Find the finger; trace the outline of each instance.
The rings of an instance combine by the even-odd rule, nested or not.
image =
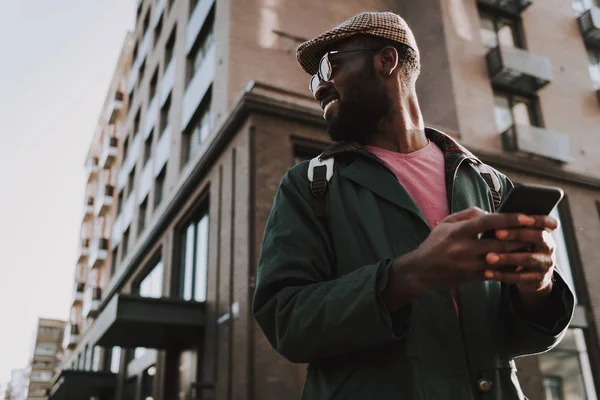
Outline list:
[[[485,272],[486,279],[491,279],[505,283],[509,284],[513,284],[530,285],[535,287],[540,286],[546,281],[546,274],[539,272],[509,272],[494,270],[489,270]]]
[[[553,264],[552,255],[545,253],[492,253],[487,254],[485,258],[488,263],[494,268],[502,266],[520,266],[531,271],[540,271],[544,272],[550,269]]]
[[[524,251],[524,243],[520,241],[512,240],[481,239],[481,240],[476,241],[475,248],[475,254],[480,255],[490,253],[510,253],[519,251],[520,252]]]
[[[505,213],[494,213],[492,214],[487,214],[464,222],[462,227],[459,231],[459,233],[469,236],[476,236],[483,232],[522,227],[529,227],[535,223],[535,219],[523,214]]]
[[[459,222],[468,220],[482,216],[488,213],[477,207],[473,207],[468,209],[452,214],[445,218],[442,222]]]
[[[543,230],[528,228],[514,228],[510,229],[502,229],[496,231],[496,237],[500,240],[513,241],[511,242],[517,241],[532,244],[541,252],[547,252],[554,248],[554,241],[550,232]]]
[[[557,229],[558,225],[558,221],[554,218],[550,216],[544,215],[528,215],[536,221],[529,227],[536,229],[553,231],[553,230]]]

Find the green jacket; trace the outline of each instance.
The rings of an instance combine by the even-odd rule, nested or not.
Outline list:
[[[511,300],[512,287],[492,280],[460,287],[460,322],[455,311],[450,289],[431,290],[419,296],[398,312],[391,314],[383,304],[380,294],[386,284],[392,260],[416,249],[431,232],[417,206],[390,171],[365,149],[343,143],[324,153],[323,157],[336,157],[334,172],[326,194],[327,219],[315,217],[307,173],[308,161],[296,165],[282,179],[266,228],[260,256],[253,310],[256,320],[273,347],[289,361],[309,364],[302,398],[311,400],[356,399],[398,400],[487,399],[507,400],[524,398],[517,379],[514,358],[547,351],[561,341],[572,316],[575,297],[558,275],[548,306],[549,312],[537,321],[527,320]],[[446,135],[428,128],[427,136],[444,151],[449,206],[452,213],[475,206],[492,212],[492,196],[486,183],[473,165],[480,161]],[[512,185],[506,177],[500,174],[504,195]]]

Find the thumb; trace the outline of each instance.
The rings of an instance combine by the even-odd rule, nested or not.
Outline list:
[[[487,214],[487,212],[477,207],[473,207],[468,209],[452,214],[443,220],[443,222],[459,222],[474,219]]]

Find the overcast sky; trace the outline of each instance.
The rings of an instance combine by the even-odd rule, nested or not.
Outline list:
[[[10,369],[25,367],[32,352],[33,336],[38,317],[67,319],[71,300],[79,231],[84,201],[85,174],[83,164],[118,57],[126,32],[134,26],[135,0],[0,0],[0,48],[2,56],[0,66],[0,315],[2,327],[0,341],[0,385],[4,386],[10,380]]]

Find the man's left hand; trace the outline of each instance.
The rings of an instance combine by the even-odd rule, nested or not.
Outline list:
[[[527,251],[501,254],[495,253],[488,253],[485,258],[491,268],[485,271],[485,277],[509,284],[514,284],[518,290],[523,305],[530,310],[539,306],[539,302],[547,297],[552,290],[552,279],[554,272],[554,255],[555,243],[551,234],[558,226],[557,220],[548,216],[530,216],[530,222],[527,227],[496,231],[496,238],[503,240],[522,241]]]

